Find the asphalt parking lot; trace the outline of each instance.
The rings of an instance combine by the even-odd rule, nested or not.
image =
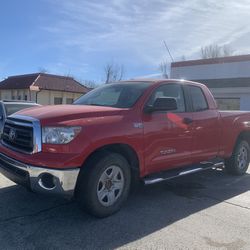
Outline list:
[[[235,177],[228,175],[222,171],[209,170],[204,172],[167,182],[151,186],[141,187],[132,194],[123,209],[118,213],[108,218],[102,219],[96,219],[82,212],[74,202],[52,197],[48,197],[31,193],[9,181],[0,174],[0,250],[7,249],[111,249],[115,248],[130,249],[250,249],[250,171],[242,177]]]

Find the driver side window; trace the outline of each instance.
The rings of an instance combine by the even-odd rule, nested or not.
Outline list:
[[[175,99],[177,103],[177,110],[174,111],[177,112],[185,112],[185,103],[183,91],[181,85],[175,84],[167,84],[159,87],[154,91],[149,100],[147,104],[149,106],[153,106],[154,103],[156,99],[162,97],[175,98]]]

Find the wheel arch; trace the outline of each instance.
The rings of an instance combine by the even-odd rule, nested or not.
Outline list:
[[[250,146],[250,130],[244,130],[240,132],[236,138],[235,136],[235,138],[231,145],[230,154],[227,155],[229,156],[225,158],[228,159],[232,156],[232,155],[239,141],[243,140],[247,141]]]
[[[238,136],[235,141],[231,155],[229,158],[225,159],[225,169],[226,169],[228,173],[235,175],[242,175],[247,171],[249,163],[250,142],[250,131],[242,131]],[[246,155],[242,158],[241,154],[243,154],[238,150],[242,150],[241,149],[240,147],[242,142],[248,143],[244,145],[248,145],[249,146],[245,147],[247,149],[247,153],[242,152]],[[240,161],[246,161],[242,163]],[[247,156],[246,160],[245,157],[245,156]]]
[[[132,170],[139,175],[140,171],[140,162],[139,157],[137,153],[134,148],[127,144],[121,143],[115,143],[113,144],[109,144],[101,146],[92,151],[87,157],[84,161],[82,167],[84,170],[84,165],[88,165],[88,163],[94,159],[97,154],[104,154],[108,152],[113,153],[117,153],[122,155],[128,162],[131,167]]]
[[[235,142],[234,146],[235,145],[239,142],[237,141],[243,140],[247,141],[250,146],[250,130],[244,130],[246,131],[241,131],[238,135],[238,136],[235,141]]]

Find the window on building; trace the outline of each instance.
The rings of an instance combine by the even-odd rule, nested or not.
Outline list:
[[[203,111],[208,109],[208,105],[205,97],[201,88],[196,86],[189,86],[189,91],[192,101],[193,110],[196,112]]]
[[[217,102],[218,109],[223,110],[240,110],[240,98],[216,98],[216,102]]]
[[[59,105],[62,104],[63,99],[60,97],[54,97],[54,103],[55,105]]]
[[[67,98],[66,100],[66,104],[72,104],[74,100],[73,98]]]
[[[12,96],[12,100],[15,100],[15,96]]]
[[[24,95],[24,100],[27,100],[27,95]]]
[[[18,100],[21,100],[21,95],[19,95],[18,98]]]

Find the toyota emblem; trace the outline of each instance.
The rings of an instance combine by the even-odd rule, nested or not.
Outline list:
[[[12,128],[11,128],[9,132],[9,139],[12,143],[15,139],[16,137],[16,130]]]

